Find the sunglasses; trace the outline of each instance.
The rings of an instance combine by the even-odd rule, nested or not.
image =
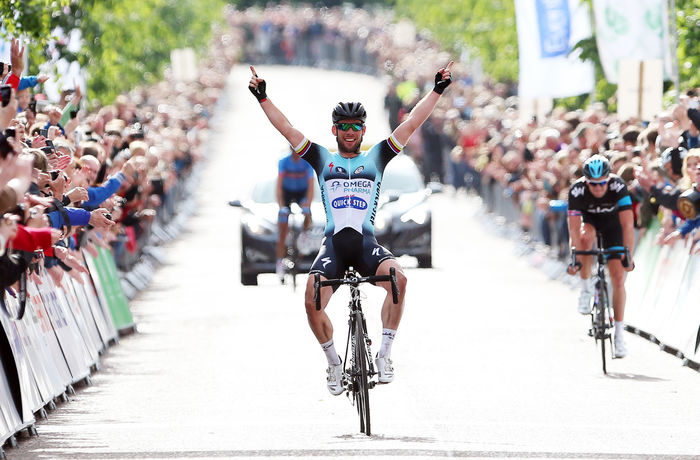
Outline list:
[[[591,186],[597,186],[602,187],[606,185],[608,181],[609,180],[597,181],[599,182],[589,181],[588,180],[585,182]]]
[[[343,131],[348,131],[351,129],[356,132],[357,132],[361,131],[364,125],[360,123],[337,123],[335,126],[339,129]]]

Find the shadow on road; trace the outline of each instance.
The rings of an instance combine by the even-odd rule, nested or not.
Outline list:
[[[624,380],[631,380],[645,382],[654,382],[667,381],[667,379],[658,378],[639,374],[625,373],[613,373],[609,372],[606,376],[613,379]]]
[[[410,443],[435,443],[436,439],[428,437],[404,436],[388,436],[372,434],[373,435],[369,438],[374,441],[394,441]],[[367,436],[360,434],[350,434],[346,435],[340,435],[335,438],[346,440],[355,440],[353,439],[367,440]]]

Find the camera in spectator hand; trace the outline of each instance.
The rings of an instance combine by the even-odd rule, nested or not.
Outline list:
[[[9,104],[12,92],[12,87],[9,85],[4,85],[0,86],[0,95],[2,106],[2,107],[6,107]]]
[[[695,188],[691,188],[680,195],[677,202],[677,206],[679,211],[685,219],[694,219],[700,216],[700,193]]]

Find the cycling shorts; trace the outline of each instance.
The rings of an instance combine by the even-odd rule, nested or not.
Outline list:
[[[283,223],[288,222],[288,217],[290,213],[290,207],[292,203],[296,203],[301,207],[304,214],[310,214],[310,209],[306,199],[307,192],[306,190],[296,191],[290,191],[282,188],[282,198],[284,206],[279,210],[278,217],[278,222]]]
[[[329,279],[342,278],[347,268],[351,266],[363,276],[375,275],[380,264],[385,260],[394,258],[393,254],[377,243],[376,237],[368,235],[363,235],[351,228],[345,228],[336,234],[324,237],[318,254],[309,272],[311,274],[318,273]]]
[[[601,233],[604,249],[623,249],[624,246],[623,241],[622,227],[616,214],[613,218],[604,219],[593,219],[586,213],[582,213],[582,217],[583,223],[587,223],[593,226],[597,232]],[[610,259],[621,259],[623,254],[611,254],[607,256]]]

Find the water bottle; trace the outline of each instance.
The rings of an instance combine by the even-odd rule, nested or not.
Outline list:
[[[549,205],[549,207],[552,212],[559,213],[564,213],[566,212],[568,208],[568,204],[566,200],[550,200]]]

